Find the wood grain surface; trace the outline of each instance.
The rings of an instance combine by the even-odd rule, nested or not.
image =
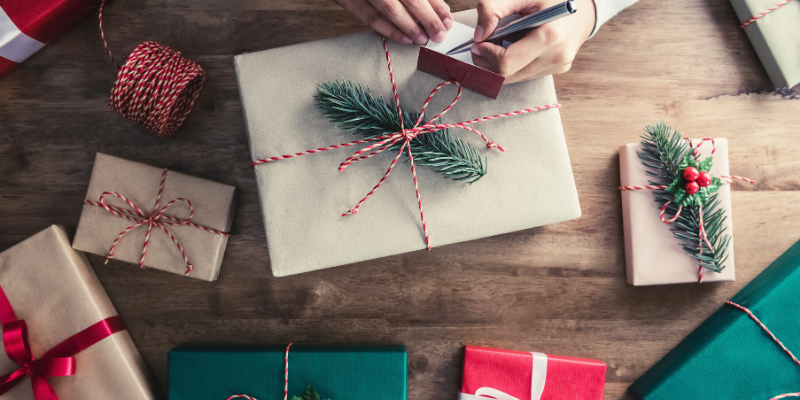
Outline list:
[[[105,24],[110,46],[120,57],[145,40],[154,40],[179,50],[206,68],[207,83],[192,114],[174,138],[161,141],[108,109],[108,94],[117,73],[103,49],[95,19],[86,20],[0,80],[0,251],[53,224],[77,225],[95,154],[99,151],[202,176],[240,187],[240,201],[219,282],[208,283],[112,261],[104,267],[101,256],[89,257],[164,394],[167,389],[167,351],[181,343],[399,343],[408,346],[410,400],[453,399],[459,387],[463,344],[471,344],[599,359],[609,364],[605,399],[626,399],[625,388],[800,237],[800,89],[774,91],[727,0],[643,0],[608,23],[580,50],[572,71],[555,79],[583,214],[578,220],[481,240],[289,277],[272,277],[232,61],[232,55],[346,34],[366,28],[357,19],[325,0],[118,0],[107,7]],[[643,126],[663,118],[670,121],[689,137],[728,137],[732,172],[758,180],[758,185],[733,184],[733,220],[737,266],[736,283],[635,287],[626,284],[619,190],[618,145],[636,141]],[[475,0],[449,1],[454,11],[474,7]]]

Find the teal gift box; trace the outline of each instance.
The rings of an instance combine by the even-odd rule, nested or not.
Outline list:
[[[322,399],[339,400],[366,399],[373,400],[407,400],[407,369],[405,346],[320,346],[292,345],[288,354],[288,397],[301,396],[307,387],[311,386],[320,394]],[[284,399],[284,373],[286,346],[216,346],[182,345],[169,352],[169,400],[225,400],[234,395],[244,394],[259,400]]]
[[[800,368],[770,335],[744,311],[726,303],[632,385],[629,389],[636,399],[648,400],[737,399],[767,400],[781,394],[800,392]],[[750,310],[789,351],[800,354],[800,282],[800,241],[781,256],[730,300]]]

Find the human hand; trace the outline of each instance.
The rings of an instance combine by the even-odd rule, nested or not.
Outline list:
[[[425,44],[430,39],[438,43],[445,39],[446,33],[453,25],[453,19],[449,7],[444,0],[332,0],[352,13],[379,33],[401,44],[411,44],[415,42],[419,44]]]
[[[572,15],[552,21],[532,30],[521,39],[507,48],[483,41],[494,31],[500,19],[512,14],[528,15],[559,3],[564,0],[481,0],[477,7],[478,13],[478,24],[475,31],[474,41],[479,42],[472,46],[473,64],[498,73],[506,78],[505,83],[511,83],[528,80],[547,75],[565,73],[571,68],[572,62],[581,45],[585,42],[593,30],[596,16],[593,0],[576,0],[577,12]]]

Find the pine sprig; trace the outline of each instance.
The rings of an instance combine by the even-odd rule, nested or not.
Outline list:
[[[400,122],[394,101],[387,102],[381,97],[376,97],[359,85],[348,81],[324,83],[318,86],[317,105],[324,115],[342,128],[369,138],[400,131]],[[411,149],[414,154],[415,162],[422,166],[428,166],[452,180],[474,183],[488,173],[486,160],[469,144],[445,129],[420,135],[411,141]],[[420,115],[403,109],[403,122],[405,127],[412,127]],[[393,145],[389,150],[398,151],[403,142]]]
[[[289,400],[321,400],[321,398],[319,394],[315,389],[310,386],[308,386],[306,390],[303,392],[302,397],[294,396]]]
[[[721,207],[716,194],[712,194],[703,209],[703,221],[708,241],[712,244],[714,250],[709,249],[707,245],[702,245],[702,254],[699,245],[699,232],[700,222],[699,207],[695,205],[685,206],[671,229],[675,238],[682,240],[681,247],[705,268],[715,272],[722,272],[728,257],[727,251],[731,238],[723,224],[726,218],[725,211]],[[679,132],[662,121],[654,126],[646,125],[645,132],[641,137],[644,150],[638,155],[644,165],[657,171],[646,171],[652,185],[668,185],[681,176],[680,163],[691,150],[687,141],[683,140]],[[656,201],[661,208],[668,201],[673,200],[673,196],[664,191],[656,191]],[[675,215],[679,210],[674,201],[666,209],[666,215]]]

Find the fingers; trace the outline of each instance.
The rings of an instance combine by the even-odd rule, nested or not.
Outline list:
[[[437,14],[428,0],[400,0],[409,14],[414,17],[425,30],[427,34],[434,42],[439,43],[445,39],[446,29],[438,14]]]
[[[338,4],[353,14],[377,32],[398,43],[405,44],[410,44],[414,42],[392,23],[381,15],[367,0],[333,0]]]
[[[450,30],[454,24],[454,20],[450,11],[449,5],[443,0],[429,0],[430,4],[433,9],[439,17],[446,30]]]
[[[387,19],[392,23],[408,37],[420,44],[425,44],[428,40],[428,36],[417,23],[403,4],[398,0],[368,0],[371,4],[380,14],[382,18]]]
[[[477,4],[478,20],[473,39],[477,42],[485,40],[496,28],[500,19],[515,13],[526,14],[541,8],[540,2],[536,0],[482,0]]]
[[[547,48],[547,37],[539,29],[535,29],[518,42],[513,44],[507,48],[487,42],[477,43],[471,47],[473,54],[482,57],[492,68],[487,68],[505,77],[509,77],[519,71],[542,55]]]

